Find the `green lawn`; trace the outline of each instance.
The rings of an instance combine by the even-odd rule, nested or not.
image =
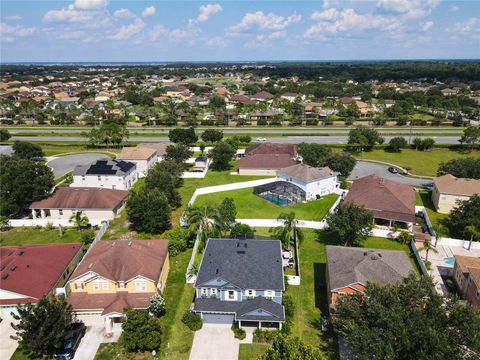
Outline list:
[[[216,206],[220,204],[224,198],[229,197],[234,199],[237,210],[237,218],[246,218],[273,219],[277,218],[280,213],[284,212],[295,211],[297,219],[306,220],[315,220],[320,221],[326,214],[339,196],[335,194],[330,194],[319,200],[311,201],[304,203],[299,203],[289,206],[283,207],[275,204],[258,196],[253,194],[253,188],[246,188],[237,190],[227,191],[199,196],[195,202],[195,206],[201,206],[209,205]]]
[[[238,360],[254,360],[265,353],[266,350],[268,349],[269,345],[263,344],[240,344]]]
[[[366,159],[386,162],[394,164],[404,168],[409,167],[411,168],[410,172],[417,175],[430,176],[435,177],[439,164],[454,159],[471,156],[476,157],[480,157],[480,151],[476,151],[469,153],[463,153],[443,148],[437,148],[430,151],[417,151],[410,149],[404,149],[399,153],[393,153],[382,150],[374,150],[370,152],[365,152],[361,155],[356,156],[359,159]]]
[[[73,229],[63,229],[63,236],[61,237],[58,229],[47,230],[43,228],[21,227],[17,227],[0,233],[0,246],[36,245],[37,244],[51,244],[68,243],[81,242],[80,233]]]
[[[334,241],[327,232],[310,229],[303,229],[305,238],[299,248],[300,258],[301,282],[301,286],[289,286],[287,292],[292,298],[295,304],[295,307],[292,330],[292,335],[297,336],[309,343],[320,347],[330,359],[338,358],[336,340],[331,334],[324,334],[321,330],[321,314],[328,314],[325,273],[326,267],[326,244],[334,244]],[[382,249],[403,250],[411,257],[410,247],[385,238],[372,238],[366,240],[361,246]],[[268,228],[256,228],[256,234],[261,235],[272,236]]]
[[[429,191],[424,190],[416,192],[416,205],[423,205],[427,212],[429,218],[434,228],[438,228],[439,226],[444,225],[445,220],[448,218],[448,214],[438,213],[435,208],[431,199],[431,192]],[[448,232],[448,228],[446,226],[442,226],[442,230],[443,229]],[[444,234],[447,235],[449,234]]]

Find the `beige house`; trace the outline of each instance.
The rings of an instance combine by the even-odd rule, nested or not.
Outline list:
[[[434,179],[434,187],[432,193],[432,201],[437,211],[441,213],[448,213],[457,206],[459,201],[469,200],[472,195],[480,194],[480,180],[463,178],[457,178],[449,173],[445,175],[441,176]]]
[[[157,161],[157,151],[151,148],[140,146],[133,147],[126,147],[122,148],[121,152],[117,155],[117,159],[123,160],[135,163],[137,171],[140,176],[146,176],[149,170]]]
[[[145,309],[149,308],[151,297],[164,290],[169,270],[168,241],[164,240],[138,240],[134,241],[122,240],[109,241],[103,240],[96,243],[77,268],[68,283],[68,288],[71,292],[68,299],[77,317],[88,324],[104,322],[107,333],[111,332],[112,322],[120,321],[125,308],[140,309]]]

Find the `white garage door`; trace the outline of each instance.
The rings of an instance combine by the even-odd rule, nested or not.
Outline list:
[[[205,323],[218,324],[232,324],[234,320],[234,315],[222,314],[203,314],[203,322]]]

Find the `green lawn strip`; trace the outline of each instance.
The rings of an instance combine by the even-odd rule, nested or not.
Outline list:
[[[44,228],[24,227],[17,227],[6,231],[0,232],[0,246],[19,246],[28,245],[72,243],[81,242],[80,234],[77,230],[68,228],[63,228],[63,235],[61,238],[59,229],[48,230]]]
[[[148,356],[142,357],[138,354],[131,354],[125,351],[119,343],[113,342],[115,343],[101,343],[93,360],[109,360],[113,359],[126,360],[145,359],[152,358],[154,357]]]
[[[417,192],[416,193],[416,205],[423,205],[426,210],[431,223],[435,227],[439,227],[440,225],[444,225],[444,223],[448,218],[448,214],[438,213],[435,208],[432,201],[431,196],[431,191],[422,190]],[[444,226],[443,229],[448,232],[448,227]],[[447,235],[449,234],[444,234]]]
[[[411,149],[404,149],[399,153],[393,153],[382,150],[374,150],[370,152],[365,152],[357,156],[357,160],[365,159],[381,161],[397,165],[404,168],[407,167],[411,168],[410,172],[415,175],[432,176],[436,176],[437,170],[440,163],[455,159],[471,156],[476,157],[480,157],[480,151],[474,151],[470,153],[462,153],[444,148],[437,148],[430,151],[418,151]]]
[[[263,344],[259,344],[255,343],[257,344],[240,344],[238,360],[254,360],[265,353],[269,346],[270,345]]]
[[[335,193],[326,196],[319,200],[311,201],[304,203],[299,203],[289,206],[282,207],[275,204],[258,196],[253,194],[253,188],[246,188],[244,189],[226,191],[198,196],[195,202],[195,206],[202,206],[209,205],[216,206],[220,204],[224,198],[229,197],[234,199],[237,210],[237,218],[258,219],[276,219],[280,213],[284,212],[295,211],[297,219],[306,220],[311,220],[320,221],[326,214],[338,197]]]

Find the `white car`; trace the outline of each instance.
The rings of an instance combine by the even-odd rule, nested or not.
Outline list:
[[[256,141],[262,142],[266,141],[266,138],[260,137],[258,137],[257,139],[256,137]]]

